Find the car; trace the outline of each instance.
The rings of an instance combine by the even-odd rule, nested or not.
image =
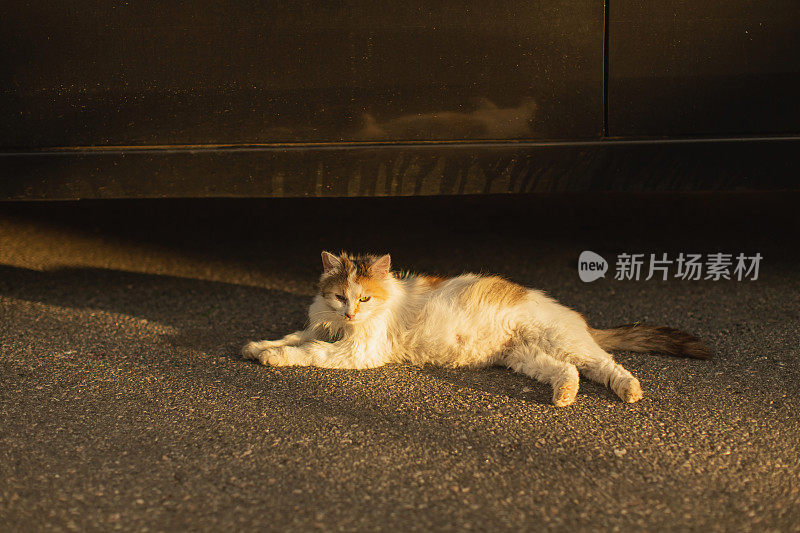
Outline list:
[[[8,3],[0,8],[4,75],[0,80],[0,200],[171,197],[297,197],[386,196],[595,191],[768,190],[796,189],[800,154],[800,13],[794,1],[700,3],[573,0],[478,2],[214,2],[204,1],[175,4]]]

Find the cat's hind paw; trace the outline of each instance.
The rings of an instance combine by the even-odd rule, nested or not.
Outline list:
[[[642,399],[643,395],[640,383],[637,378],[632,378],[615,391],[622,400],[627,403],[634,403]]]
[[[579,384],[577,380],[570,379],[563,382],[554,388],[553,404],[558,407],[562,407],[570,405],[574,403],[578,392]]]

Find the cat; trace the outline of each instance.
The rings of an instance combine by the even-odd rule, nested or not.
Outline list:
[[[465,274],[450,278],[434,276],[392,273],[390,255],[336,255],[323,251],[319,290],[308,310],[309,327],[274,341],[251,342],[242,349],[243,357],[274,366],[315,366],[328,368],[365,369],[398,362],[473,367],[503,365],[552,386],[555,406],[567,406],[575,401],[579,386],[579,372],[590,379],[610,387],[623,401],[633,403],[643,398],[639,380],[614,360],[606,350],[650,351],[702,359],[710,358],[711,352],[697,337],[675,329],[634,324],[603,330],[590,328],[581,314],[556,302],[539,290],[526,288],[498,276]]]

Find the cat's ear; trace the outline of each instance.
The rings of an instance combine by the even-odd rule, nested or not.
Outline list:
[[[388,275],[391,265],[391,258],[389,254],[386,254],[374,261],[370,267],[370,274],[374,277],[379,279],[384,278]]]
[[[326,273],[336,268],[341,267],[342,264],[340,258],[326,251],[322,251],[321,255],[324,272]]]

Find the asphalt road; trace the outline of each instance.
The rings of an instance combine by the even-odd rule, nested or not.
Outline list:
[[[319,201],[155,201],[55,204],[0,204],[0,529],[7,531],[52,530],[537,530],[800,530],[800,427],[798,194],[760,195],[623,196]],[[494,272],[545,290],[601,327],[638,321],[684,328],[704,338],[717,354],[711,362],[624,353],[617,358],[642,381],[645,398],[628,406],[603,387],[583,380],[576,405],[559,409],[550,405],[550,388],[504,369],[467,370],[397,365],[366,371],[263,367],[240,359],[237,351],[248,340],[277,337],[302,325],[323,249],[392,252],[396,267],[452,276],[466,270]],[[615,281],[612,274],[591,284],[578,280],[577,255],[588,248],[611,260],[618,253],[742,252],[763,254],[758,281]]]

